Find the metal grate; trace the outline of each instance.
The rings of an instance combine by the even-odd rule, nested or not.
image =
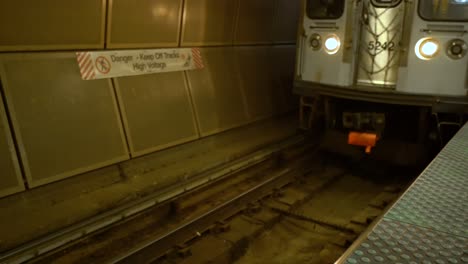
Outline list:
[[[457,137],[453,138],[446,146],[444,150],[440,153],[439,157],[443,159],[454,160],[459,161],[464,163],[468,163],[468,129],[465,129],[460,131],[457,135]]]
[[[346,263],[468,263],[468,210],[467,206],[468,200],[468,124],[461,129],[400,199],[395,204],[375,227],[367,237],[351,254],[346,260]]]
[[[468,239],[464,237],[452,236],[448,234],[421,228],[416,226],[388,219],[383,219],[367,238],[353,253],[345,262],[350,264],[359,263],[468,263],[468,257],[466,254]]]

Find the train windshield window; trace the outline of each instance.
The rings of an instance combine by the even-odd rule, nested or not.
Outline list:
[[[419,13],[422,18],[427,20],[442,21],[468,21],[468,0],[419,0]]]
[[[338,19],[343,15],[345,3],[345,0],[307,0],[307,15],[312,19]]]

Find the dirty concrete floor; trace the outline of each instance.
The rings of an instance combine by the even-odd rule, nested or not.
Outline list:
[[[259,202],[261,209],[255,213],[241,213],[226,221],[229,225],[229,230],[221,233],[209,233],[187,246],[190,251],[190,256],[176,257],[170,255],[154,263],[172,264],[215,263],[256,264],[264,263],[281,264],[309,263],[323,264],[334,263],[345,251],[359,234],[365,230],[372,219],[384,212],[385,207],[397,198],[399,194],[417,173],[401,169],[394,170],[368,160],[364,161],[360,160],[344,167],[334,162],[324,164],[317,160],[320,166],[297,182],[283,188],[279,196],[267,197]]]
[[[235,263],[240,264],[259,264],[263,263],[282,264],[305,263],[316,264],[323,263],[320,255],[325,246],[332,237],[338,236],[339,232],[330,228],[323,227],[307,222],[294,219],[285,219],[276,225],[273,229],[266,232],[251,244],[246,254]]]
[[[116,165],[105,168],[15,195],[0,199],[0,252],[19,245],[30,240],[86,219],[96,214],[113,208],[126,202],[134,200],[150,192],[176,182],[182,181],[193,175],[215,166],[242,156],[259,148],[295,134],[297,125],[295,116],[288,116],[283,118],[266,120],[183,145],[172,148]]]
[[[234,263],[239,264],[255,264],[266,263],[277,264],[312,263],[333,263],[344,253],[345,248],[339,247],[331,243],[340,233],[337,229],[320,225],[286,216],[271,229],[265,232],[250,244],[244,256]],[[366,208],[370,200],[378,195],[386,186],[355,176],[347,175],[335,183],[332,187],[321,192],[313,199],[298,209],[302,214],[334,223],[347,223],[359,212]]]

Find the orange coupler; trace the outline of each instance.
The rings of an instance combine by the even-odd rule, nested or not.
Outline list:
[[[351,132],[350,132],[348,136],[348,144],[357,146],[361,146],[365,147],[365,152],[368,154],[372,153],[371,152],[372,147],[375,147],[378,139],[378,135],[371,133]]]

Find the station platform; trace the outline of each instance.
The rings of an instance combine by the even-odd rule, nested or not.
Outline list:
[[[451,263],[468,263],[468,122],[453,138],[400,198],[377,223],[361,236],[337,262],[350,264],[359,263]]]

